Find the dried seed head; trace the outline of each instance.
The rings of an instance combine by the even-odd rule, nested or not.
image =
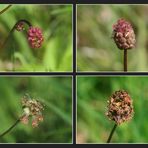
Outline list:
[[[131,24],[125,20],[123,19],[119,19],[116,24],[113,25],[113,38],[116,44],[119,49],[132,49],[135,45],[136,42],[135,35],[134,31]]]
[[[22,102],[23,112],[24,110],[23,115],[21,119],[22,123],[27,124],[29,120],[29,116],[30,117],[34,118],[32,120],[32,125],[33,127],[37,127],[39,122],[43,121],[42,110],[43,112],[44,108],[42,104],[38,100],[34,99],[29,99],[30,97],[29,98],[25,95],[22,99],[22,100],[21,104]]]
[[[133,116],[134,111],[133,110],[133,106],[131,98],[127,92],[123,90],[118,90],[120,91],[117,91],[113,94],[112,95],[109,100],[108,103],[108,110],[106,114],[110,120],[116,121],[114,122],[119,125],[120,124],[131,119]]]
[[[28,31],[28,40],[29,44],[31,47],[32,48],[40,48],[43,42],[44,38],[43,39],[43,34],[41,29],[36,27],[30,27]]]

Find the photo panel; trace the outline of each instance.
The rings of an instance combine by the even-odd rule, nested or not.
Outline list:
[[[147,51],[148,53],[148,47],[147,40],[148,36],[147,32],[148,32],[147,22],[148,4],[141,5],[143,4],[82,4],[77,4],[77,71],[84,72],[121,72],[125,71],[136,72],[148,72],[148,61],[147,63],[148,56]]]
[[[0,127],[0,143],[36,143],[63,144],[67,143],[71,144],[73,138],[72,133],[73,129],[72,125],[73,121],[72,116],[72,76],[1,76],[0,79],[1,82],[0,89],[1,96],[0,101],[0,116],[1,120]]]
[[[73,52],[72,25],[72,4],[11,4],[13,5],[5,4],[0,4],[0,18],[1,22],[0,27],[0,71],[6,71],[41,72],[71,72],[73,67],[72,56]]]
[[[117,144],[134,143],[147,143],[148,141],[147,137],[148,131],[148,124],[147,126],[148,120],[147,116],[148,110],[148,92],[147,90],[148,86],[147,81],[148,83],[148,76],[78,76],[77,79],[77,135],[76,140],[77,138],[77,144],[99,144],[104,143],[102,144],[113,143]]]

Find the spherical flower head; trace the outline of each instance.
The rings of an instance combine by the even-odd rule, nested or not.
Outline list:
[[[123,90],[120,90],[113,93],[108,102],[108,110],[106,114],[110,120],[112,120],[117,124],[119,125],[120,124],[131,119],[132,119],[134,111],[133,110],[133,106],[131,98],[127,92]]]
[[[119,49],[132,49],[135,45],[136,42],[135,35],[132,25],[127,21],[124,19],[119,19],[116,24],[113,25],[113,37],[116,44]]]
[[[37,127],[39,123],[39,122],[43,121],[42,111],[44,110],[43,106],[40,101],[39,101],[35,99],[30,99],[26,98],[26,97],[25,95],[22,99],[22,100],[21,104],[22,102],[23,111],[23,115],[21,119],[22,123],[27,124],[29,120],[30,117],[32,117],[32,125],[33,127]]]
[[[21,31],[25,30],[24,23],[25,22],[18,22],[15,27],[15,28],[17,31]]]
[[[31,47],[32,48],[40,48],[42,45],[44,38],[43,39],[43,34],[41,29],[37,27],[30,27],[27,34],[28,34],[28,40],[29,44]]]

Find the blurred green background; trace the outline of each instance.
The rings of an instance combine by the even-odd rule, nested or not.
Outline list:
[[[148,71],[148,19],[147,15],[148,11],[148,5],[129,5],[107,4],[105,5],[78,5],[77,8],[77,61],[78,65],[77,70],[80,71],[123,71],[123,50],[119,50],[111,37],[112,35],[112,26],[116,23],[119,18],[123,18],[132,23],[136,36],[136,47],[133,49],[128,51],[128,71]]]
[[[118,126],[112,138],[111,143],[148,143],[148,120],[147,116],[148,112],[148,84],[147,86],[148,81],[148,77],[142,76],[141,77],[135,76],[116,76],[84,77],[77,77],[77,143],[106,143],[108,137],[114,125],[114,122],[109,120],[104,113],[107,111],[107,101],[115,90],[116,91],[122,89],[127,91],[131,97],[133,101],[134,111],[134,115],[133,119]]]
[[[0,120],[1,118],[0,127],[0,135],[13,124],[22,113],[21,100],[25,93],[28,93],[31,97],[39,100],[45,105],[43,113],[44,121],[39,123],[39,125],[37,128],[33,128],[31,124],[31,119],[29,124],[27,125],[20,123],[8,133],[4,136],[0,138],[0,143],[72,143],[72,77],[51,77],[46,76],[22,77],[13,76],[11,77],[0,77],[0,83],[1,81],[0,90],[1,97],[0,100]]]
[[[44,39],[43,46],[38,49],[33,49],[29,47],[28,42],[26,38],[26,32],[21,32],[15,31],[11,36],[7,42],[6,46],[4,48],[0,48],[0,71],[58,71],[72,71],[72,5],[28,5],[30,4],[24,5],[17,5],[13,4],[7,11],[0,15],[0,21],[1,19],[0,28],[0,46],[2,46],[10,31],[18,20],[25,19],[29,21],[33,26],[39,27],[43,30]],[[9,5],[3,4],[0,5],[0,10],[4,9],[4,8]]]

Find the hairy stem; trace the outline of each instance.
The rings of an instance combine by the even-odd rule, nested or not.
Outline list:
[[[7,37],[1,47],[2,50],[5,46],[10,37],[15,30],[17,25],[22,22],[26,24],[30,27],[32,26],[30,22],[26,20],[22,19],[23,20],[19,20],[13,27],[10,31]]]
[[[0,11],[0,15],[9,9],[12,5],[8,5],[7,7]]]
[[[115,124],[108,138],[107,143],[110,143],[112,137],[117,126],[117,124]]]
[[[7,134],[8,133],[19,123],[21,118],[23,117],[21,115],[21,117],[17,119],[15,123],[4,132],[1,134],[0,133],[0,138]]]
[[[127,72],[127,49],[124,49],[124,71]]]

